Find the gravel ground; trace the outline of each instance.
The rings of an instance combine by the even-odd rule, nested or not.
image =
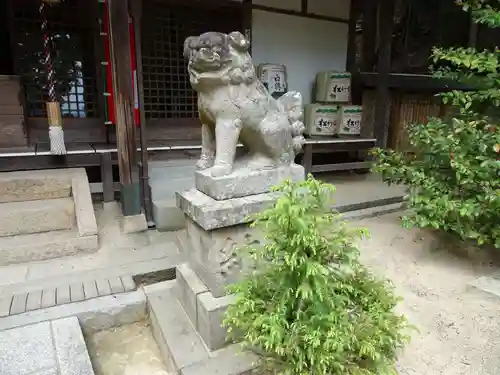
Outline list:
[[[500,262],[492,253],[484,252],[465,251],[460,247],[447,243],[431,232],[419,230],[408,231],[400,226],[399,214],[391,214],[380,217],[355,221],[354,225],[367,228],[371,234],[371,238],[361,241],[362,260],[375,272],[390,279],[394,284],[400,296],[404,299],[399,308],[419,330],[414,335],[411,343],[401,355],[398,365],[400,375],[500,375],[500,298],[472,288],[468,285],[480,276],[495,274],[500,268]]]

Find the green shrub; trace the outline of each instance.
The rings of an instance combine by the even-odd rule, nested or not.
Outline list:
[[[374,150],[378,160],[375,170],[381,173],[388,183],[406,184],[409,188],[409,214],[403,222],[406,227],[434,228],[458,235],[463,239],[475,241],[478,245],[487,244],[500,248],[500,126],[500,51],[477,51],[472,48],[435,49],[433,53],[434,72],[437,77],[457,80],[475,89],[467,91],[456,90],[441,94],[444,102],[453,108],[452,115],[444,118],[430,118],[426,123],[410,125],[409,140],[413,150],[408,154],[387,150]],[[466,11],[470,11],[477,22],[492,27],[500,27],[500,10],[492,8],[485,0],[457,1]]]
[[[310,178],[306,181],[296,184],[286,181],[277,189],[283,194],[274,207],[259,214],[253,224],[265,234],[266,243],[260,246],[252,245],[242,251],[253,258],[258,267],[230,289],[236,296],[236,302],[228,309],[225,322],[230,332],[238,332],[244,346],[261,356],[263,365],[279,374],[300,375],[395,374],[394,364],[398,348],[402,347],[408,339],[406,319],[392,311],[398,302],[389,283],[374,276],[360,263],[358,250],[354,244],[355,240],[367,233],[362,229],[351,230],[330,208],[330,199],[334,188]]]

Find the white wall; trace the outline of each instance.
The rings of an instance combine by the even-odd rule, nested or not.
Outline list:
[[[267,63],[284,64],[287,68],[289,89],[301,92],[305,103],[310,103],[312,86],[317,72],[328,70],[344,71],[346,67],[347,46],[348,38],[348,27],[347,23],[332,22],[257,10],[253,10],[252,31],[252,53],[254,64]],[[345,18],[345,14],[327,14],[340,18]],[[334,1],[337,5],[341,2],[349,3],[345,0],[329,0]]]

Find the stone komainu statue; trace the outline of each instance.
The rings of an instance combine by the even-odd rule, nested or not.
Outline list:
[[[304,143],[303,106],[302,96],[296,92],[289,92],[277,100],[272,97],[258,78],[249,52],[249,41],[239,32],[227,33],[209,32],[196,37],[188,37],[184,44],[184,56],[189,60],[188,67],[191,85],[198,94],[198,105],[200,118],[202,125],[202,152],[197,167],[201,169],[211,168],[211,174],[214,178],[232,173],[238,141],[242,143],[247,151],[242,163],[253,170],[266,169],[291,164]]]

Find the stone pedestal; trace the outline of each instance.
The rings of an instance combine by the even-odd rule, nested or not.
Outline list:
[[[187,315],[210,350],[218,350],[226,345],[226,331],[221,326],[225,311],[232,301],[232,296],[226,295],[226,286],[237,281],[252,265],[244,262],[236,253],[237,249],[251,242],[260,243],[263,239],[261,233],[248,226],[249,216],[256,214],[273,205],[279,194],[270,192],[271,188],[287,178],[297,181],[304,179],[304,167],[294,165],[267,170],[252,171],[245,168],[238,169],[229,176],[219,177],[212,177],[209,170],[196,172],[195,178],[196,188],[177,194],[177,205],[185,215],[188,243],[186,251],[187,263],[177,269],[177,283],[179,299]]]

